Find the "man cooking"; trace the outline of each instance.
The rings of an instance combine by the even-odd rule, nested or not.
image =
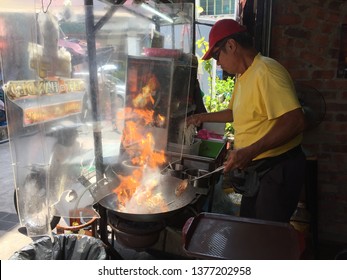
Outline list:
[[[286,69],[275,60],[260,54],[253,46],[253,39],[249,34],[244,26],[231,19],[223,19],[216,22],[209,33],[209,49],[201,59],[205,60],[214,58],[223,70],[236,76],[234,91],[228,109],[218,112],[197,114],[187,118],[187,125],[192,124],[198,126],[205,122],[233,122],[234,132],[234,148],[229,153],[224,165],[224,173],[232,172],[234,179],[240,174],[246,187],[242,197],[240,212],[240,216],[244,217],[283,222],[288,222],[296,208],[304,180],[305,168],[305,156],[301,149],[302,133],[305,127],[305,117],[296,95],[292,79]]]

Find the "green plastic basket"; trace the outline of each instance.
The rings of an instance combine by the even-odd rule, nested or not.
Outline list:
[[[202,140],[202,141],[199,148],[199,156],[207,157],[215,159],[218,157],[225,145],[225,142],[223,142],[212,140]]]

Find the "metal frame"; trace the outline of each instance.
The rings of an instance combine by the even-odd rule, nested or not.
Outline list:
[[[93,121],[94,152],[95,156],[96,180],[99,181],[103,178],[104,171],[102,141],[102,135],[100,127],[100,115],[97,96],[98,96],[98,79],[97,74],[96,51],[95,33],[108,21],[117,9],[118,7],[112,5],[103,17],[94,26],[94,14],[91,8],[94,4],[94,0],[84,0],[85,12],[86,16],[85,19],[87,40],[89,64],[89,80],[91,95],[91,100]],[[113,259],[122,259],[121,255],[119,254],[109,242],[108,237],[107,209],[98,204],[96,206],[100,216],[99,223],[99,231],[100,239],[105,243],[109,257]],[[127,0],[116,0],[112,1],[103,1],[111,4],[120,5],[124,4]],[[193,36],[195,36],[195,24],[193,24]],[[185,2],[194,4],[194,0],[185,1]],[[173,3],[170,1],[159,1],[165,3]],[[193,54],[195,51],[195,44],[193,44]],[[193,21],[195,23],[195,12]],[[193,38],[193,42],[195,42],[195,38]]]

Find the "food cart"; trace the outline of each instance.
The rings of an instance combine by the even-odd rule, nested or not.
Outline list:
[[[137,4],[130,1],[102,1],[102,5],[93,5],[93,1],[86,1],[85,5],[73,8],[73,15],[66,16],[66,8],[53,5],[45,9],[4,12],[1,18],[4,22],[3,35],[7,43],[3,50],[3,65],[10,144],[15,178],[15,199],[21,225],[26,227],[29,237],[50,235],[61,218],[77,218],[83,221],[97,218],[99,236],[107,245],[109,238],[109,214],[128,220],[148,224],[154,223],[162,229],[163,220],[180,211],[203,195],[205,200],[212,184],[202,193],[191,186],[181,195],[175,195],[175,189],[183,179],[169,172],[174,163],[189,168],[197,167],[212,170],[218,163],[216,158],[199,156],[199,149],[189,149],[190,143],[183,143],[184,123],[187,115],[194,112],[195,106],[191,96],[192,86],[192,73],[198,66],[191,63],[194,43],[194,3],[169,4],[165,3],[154,4],[155,9],[146,3]]]
[[[214,237],[233,240],[229,228],[240,228],[239,244],[246,244],[242,231],[244,225],[250,231],[258,230],[263,225],[254,221],[243,221],[228,217],[203,214],[210,211],[218,174],[211,177],[198,187],[189,183],[182,193],[177,191],[187,173],[185,169],[213,170],[223,164],[226,143],[219,143],[211,155],[210,146],[193,139],[187,144],[185,120],[196,109],[193,94],[197,65],[193,63],[194,43],[194,1],[179,1],[176,5],[165,1],[146,3],[142,1],[99,1],[98,5],[86,0],[83,5],[69,9],[54,5],[32,11],[18,9],[1,15],[3,37],[7,43],[2,48],[2,56],[10,143],[15,179],[16,205],[21,225],[26,227],[29,237],[50,235],[61,218],[97,222],[97,229],[93,233],[107,245],[111,258],[122,258],[113,242],[135,250],[157,249],[183,257],[214,258],[228,258],[232,256],[208,251],[198,251],[194,242],[204,234],[198,227],[205,227],[212,222],[219,226],[209,229],[210,235],[204,237],[210,245],[229,252],[228,241],[221,247]],[[294,245],[296,237],[291,228],[280,225],[266,224],[265,239],[273,228],[281,228],[283,234],[290,237]],[[279,255],[296,258],[299,252],[295,250],[289,255]],[[182,229],[186,243],[182,249]],[[218,230],[224,224],[228,229]],[[231,257],[238,258],[237,252]]]

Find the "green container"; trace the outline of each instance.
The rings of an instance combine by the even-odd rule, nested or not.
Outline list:
[[[199,156],[207,157],[215,159],[217,158],[225,146],[226,143],[223,141],[224,142],[213,140],[202,140],[202,141],[199,148]]]

